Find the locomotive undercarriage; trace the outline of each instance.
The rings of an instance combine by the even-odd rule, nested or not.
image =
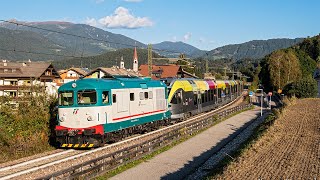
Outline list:
[[[97,134],[71,134],[66,131],[68,130],[66,130],[61,132],[57,131],[56,134],[56,140],[58,147],[67,148],[87,148],[98,147],[104,144],[103,139],[103,135]]]
[[[166,125],[172,124],[171,119],[165,119],[167,120],[163,120],[151,122],[146,124],[128,128],[116,131],[109,133],[107,133],[104,135],[89,133],[77,134],[71,131],[63,130],[56,131],[56,140],[58,147],[67,148],[90,148],[103,146],[106,143],[112,143],[120,141],[126,139],[126,138],[135,134],[142,134],[156,130],[163,126],[168,126]]]

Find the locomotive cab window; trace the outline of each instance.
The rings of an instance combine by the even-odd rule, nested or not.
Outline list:
[[[171,104],[180,104],[182,100],[181,99],[181,93],[180,92],[176,92],[173,96],[171,102]]]
[[[73,91],[67,91],[63,92],[59,92],[59,106],[69,106],[73,105],[74,98],[73,95]]]
[[[92,104],[96,104],[97,100],[97,98],[96,91],[94,90],[84,90],[82,91],[78,91],[77,96],[77,100],[79,105],[85,105]]]

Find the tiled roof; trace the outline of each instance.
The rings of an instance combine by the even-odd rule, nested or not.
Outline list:
[[[79,74],[83,76],[84,76],[91,71],[88,70],[90,69],[80,68],[70,68],[70,70],[74,70],[75,71]]]
[[[88,70],[90,69],[84,68],[76,68],[72,67],[72,68],[61,70],[59,70],[59,74],[67,73],[69,70],[74,71],[80,75],[84,76],[91,71]]]
[[[0,62],[0,77],[13,77],[17,78],[19,77],[24,78],[33,77],[37,78],[41,76],[45,71],[45,70],[51,66],[52,66],[50,62],[22,62],[24,63],[16,62]],[[57,77],[59,77],[58,73],[54,70],[53,71],[54,75]]]
[[[135,72],[131,70],[122,69],[114,67],[110,68],[101,67],[97,68],[88,73],[87,76],[88,76],[94,73],[94,72],[101,71],[102,71],[107,74],[111,76],[135,76],[139,77],[143,76],[139,73]]]
[[[178,71],[179,73],[180,66],[170,64],[172,65],[153,65],[152,67],[152,71],[153,73],[160,72],[162,71],[161,76],[160,78],[175,77],[177,77]],[[142,75],[147,76],[148,76],[148,65],[144,64],[140,66],[139,71]]]

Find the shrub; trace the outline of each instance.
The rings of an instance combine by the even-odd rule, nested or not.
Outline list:
[[[317,84],[316,80],[311,77],[312,76],[307,76],[307,77],[300,80],[295,83],[295,92],[297,97],[302,98],[316,97],[317,93]]]
[[[2,156],[0,162],[2,162],[45,151],[51,148],[49,141],[50,136],[52,127],[52,122],[55,115],[52,111],[55,103],[56,103],[56,98],[43,94],[35,93],[38,95],[29,95],[17,98],[4,97],[0,97],[0,150],[1,152],[0,157]],[[9,102],[18,102],[17,108],[13,109],[12,106]]]

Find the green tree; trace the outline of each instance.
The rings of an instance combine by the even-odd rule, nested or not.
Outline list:
[[[260,64],[259,64],[255,71],[253,78],[252,84],[250,88],[250,90],[254,90],[257,89],[260,83],[259,76],[261,69],[261,68]]]
[[[295,81],[301,78],[301,73],[299,60],[296,55],[293,49],[287,49],[285,50],[279,50],[274,52],[269,56],[268,56],[266,60],[268,64],[267,68],[269,73],[271,86],[281,89],[283,89],[285,85]]]
[[[311,75],[308,76],[303,78],[299,80],[295,83],[294,84],[294,91],[293,91],[297,97],[301,98],[305,98],[316,97],[317,93],[317,81],[314,79],[313,79]]]

